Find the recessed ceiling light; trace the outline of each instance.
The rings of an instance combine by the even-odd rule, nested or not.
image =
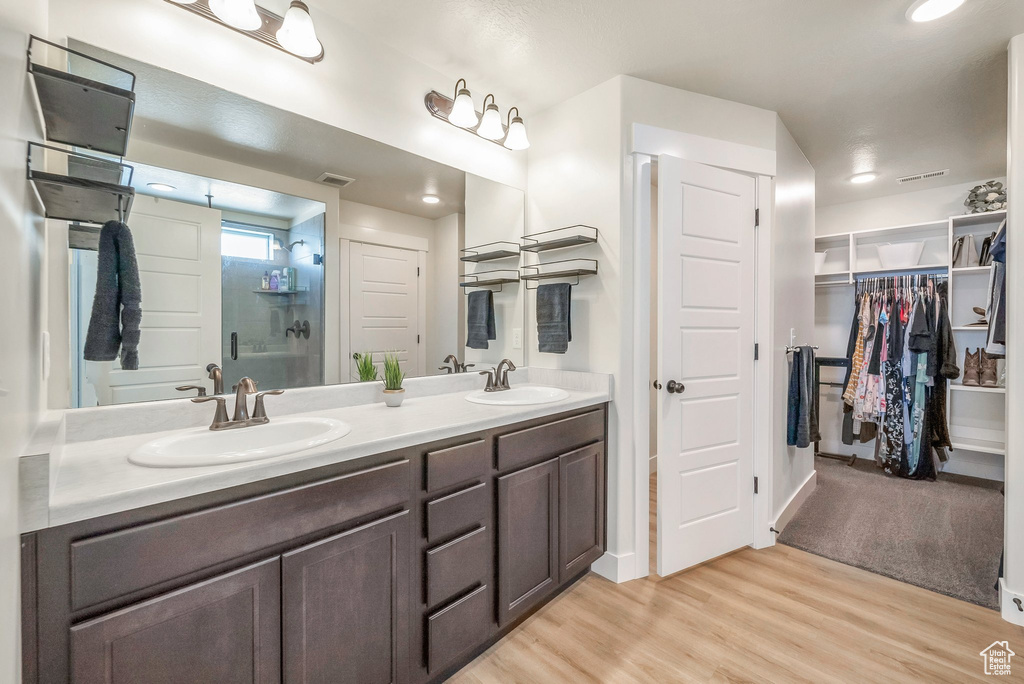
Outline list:
[[[956,10],[963,4],[965,0],[916,0],[907,11],[907,18],[914,22],[926,22],[938,19]]]
[[[854,176],[850,178],[850,182],[857,184],[862,184],[869,183],[877,179],[878,174],[871,172],[854,175]]]
[[[421,198],[423,202],[429,204],[437,204],[441,202],[440,198],[434,195],[425,195]]]
[[[176,187],[165,183],[154,182],[152,183],[148,183],[147,186],[152,189],[162,192],[171,192],[177,189]]]

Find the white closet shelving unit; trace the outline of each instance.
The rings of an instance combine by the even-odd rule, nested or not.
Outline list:
[[[970,325],[980,318],[972,310],[974,306],[986,307],[991,266],[951,268],[953,240],[962,235],[973,235],[980,254],[982,240],[996,230],[1006,215],[1005,210],[987,213],[956,216],[943,220],[853,231],[815,237],[815,251],[828,251],[824,265],[815,278],[816,287],[853,287],[859,276],[874,277],[920,273],[949,274],[948,298],[950,318],[957,346],[957,365],[963,367],[965,348],[976,349],[986,344],[988,327]],[[966,462],[973,461],[981,467],[972,475],[993,471],[992,456],[1005,456],[1005,388],[965,387],[957,380],[950,382],[947,398],[947,415],[955,457]],[[877,254],[877,245],[923,239],[925,246],[917,266],[895,270],[882,269]],[[987,464],[979,462],[979,456],[989,459]],[[1002,379],[1003,362],[999,363],[999,374]]]

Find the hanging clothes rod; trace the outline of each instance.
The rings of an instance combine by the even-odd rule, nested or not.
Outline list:
[[[786,354],[791,353],[800,349],[805,346],[817,351],[819,347],[815,345],[801,345],[795,346],[791,345],[786,347]]]

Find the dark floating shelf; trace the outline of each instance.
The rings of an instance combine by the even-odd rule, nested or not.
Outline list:
[[[520,277],[521,281],[532,282],[559,279],[576,278],[575,284],[579,285],[579,278],[585,276],[596,275],[598,271],[598,262],[593,259],[571,259],[566,260],[523,266],[523,272]],[[536,287],[530,288],[528,283],[527,289],[536,289]]]
[[[46,128],[46,140],[123,157],[126,153],[135,104],[134,84],[135,76],[130,72],[54,43],[32,36],[30,40],[28,70],[32,76]],[[109,69],[130,87],[125,88],[32,62],[32,46],[36,41],[83,59],[94,70]]]
[[[131,208],[135,193],[130,184],[132,167],[112,161],[75,153],[49,146],[30,142],[27,175],[42,200],[45,218],[91,224],[101,224],[114,219],[126,220]],[[67,155],[67,175],[33,169],[33,161],[38,159],[44,149]],[[37,157],[33,150],[40,150]]]
[[[463,288],[484,288],[496,286],[500,288],[495,292],[501,292],[504,284],[518,283],[520,279],[519,274],[517,270],[508,269],[504,270],[488,271],[469,274],[465,274],[461,277],[474,279],[460,282],[459,286]]]
[[[461,250],[464,255],[459,259],[464,262],[477,263],[498,260],[520,256],[520,246],[515,243],[502,241],[482,245]]]
[[[596,243],[600,232],[594,227],[581,224],[523,236],[521,250],[535,253]]]

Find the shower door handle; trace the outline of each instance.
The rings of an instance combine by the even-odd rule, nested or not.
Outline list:
[[[232,332],[230,336],[230,356],[233,361],[236,361],[238,358],[238,341],[237,332]]]

